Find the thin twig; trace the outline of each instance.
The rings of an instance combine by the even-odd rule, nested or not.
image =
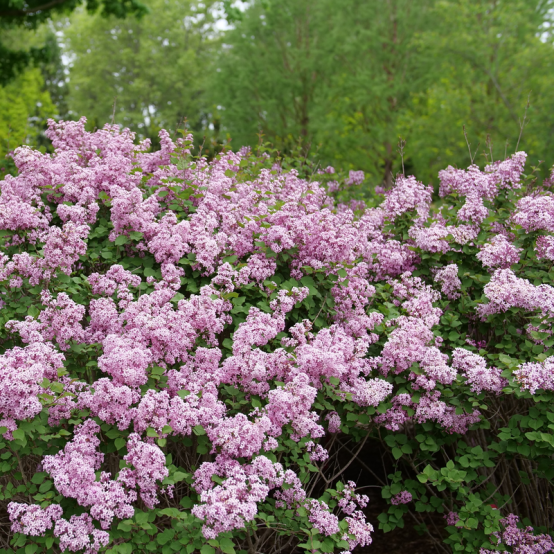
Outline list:
[[[467,135],[465,125],[463,125],[463,132],[469,152],[470,160],[471,165],[473,165],[473,157]]]
[[[398,151],[401,157],[402,167],[402,173],[405,177],[404,158],[404,148],[407,142],[400,137],[399,136]]]
[[[111,124],[114,125],[115,121],[116,104],[117,98],[118,97],[114,97],[113,106],[112,115],[112,119]]]
[[[493,160],[492,141],[489,133],[488,135],[487,133],[486,144],[488,146],[490,155],[490,163],[492,164],[494,160]]]
[[[527,119],[527,112],[530,105],[530,98],[531,90],[528,95],[527,103],[525,108],[523,120],[520,120],[520,131],[515,151],[516,153],[518,150],[519,145]]]
[[[366,436],[361,442],[360,446],[354,455],[348,463],[338,472],[331,478],[330,479],[326,479],[326,483],[328,483],[332,482],[339,476],[346,471],[346,470],[356,459],[364,445],[369,435],[366,435]]]
[[[313,325],[321,313],[321,311],[322,311],[326,301],[328,293],[327,293],[323,299],[320,309],[318,313],[314,319],[311,323]]]
[[[206,136],[203,137],[203,141],[202,143],[199,147],[199,151],[198,158],[199,160],[201,158],[205,143],[206,137]]]

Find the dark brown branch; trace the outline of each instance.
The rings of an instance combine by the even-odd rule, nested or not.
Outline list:
[[[52,0],[52,1],[37,7],[31,9],[25,10],[18,10],[4,11],[0,12],[0,17],[11,16],[22,16],[31,14],[39,12],[44,10],[49,9],[57,5],[62,4],[68,0]]]

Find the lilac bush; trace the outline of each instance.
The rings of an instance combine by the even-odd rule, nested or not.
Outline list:
[[[554,288],[550,286],[554,241],[554,202],[550,180],[540,183],[525,171],[525,152],[486,166],[441,171],[439,197],[414,177],[397,176],[395,185],[370,207],[359,201],[340,202],[344,189],[364,182],[361,171],[342,176],[330,167],[309,177],[264,152],[223,152],[211,161],[192,154],[190,135],[174,142],[165,131],[160,132],[161,151],[150,153],[148,141],[137,144],[132,133],[112,125],[88,134],[82,121],[50,123],[48,134],[56,151],[50,156],[22,146],[13,155],[19,173],[0,182],[0,309],[2,352],[0,366],[1,499],[10,523],[3,528],[4,552],[24,547],[26,552],[130,552],[275,553],[299,548],[314,553],[348,552],[371,543],[375,525],[389,532],[410,516],[425,533],[429,511],[443,515],[444,525],[431,536],[456,552],[544,553],[552,550],[554,456],[554,335]],[[373,522],[365,517],[369,500],[349,477],[350,464],[378,452],[386,457],[389,474],[375,476],[390,507]]]

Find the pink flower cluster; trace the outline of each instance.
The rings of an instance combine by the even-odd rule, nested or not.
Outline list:
[[[43,154],[21,147],[13,156],[20,174],[0,183],[0,230],[9,232],[0,259],[0,280],[8,296],[41,285],[40,313],[7,324],[19,344],[0,355],[0,423],[10,441],[19,421],[35,418],[47,406],[52,426],[86,409],[88,414],[61,451],[41,461],[59,493],[82,507],[86,513],[65,520],[61,506],[9,505],[13,530],[38,537],[52,528],[62,550],[94,552],[107,545],[114,520],[132,518],[137,501],[151,509],[158,505],[163,481],[169,476],[165,454],[154,440],[205,433],[212,459],[194,467],[193,481],[200,500],[191,512],[202,521],[207,540],[255,521],[259,505],[271,497],[278,507],[306,513],[309,524],[320,534],[340,536],[351,548],[370,544],[373,529],[362,514],[368,498],[355,493],[355,484],[349,482],[338,499],[343,521],[321,500],[310,498],[296,472],[270,460],[269,453],[292,439],[311,462],[324,464],[329,454],[318,441],[327,434],[340,433],[342,417],[317,401],[323,395],[361,411],[391,402],[385,412],[376,411],[371,423],[396,431],[407,425],[434,421],[450,433],[464,433],[481,418],[479,411],[458,413],[442,391],[452,385],[473,393],[500,393],[507,383],[497,367],[488,367],[485,358],[465,348],[446,349],[436,330],[462,296],[460,253],[478,245],[477,261],[493,273],[473,317],[485,319],[513,308],[540,314],[544,319],[554,315],[554,287],[533,284],[508,268],[520,262],[521,249],[512,244],[518,227],[541,233],[535,244],[540,258],[554,259],[554,212],[550,194],[523,197],[505,228],[486,225],[491,200],[503,189],[519,189],[526,154],[520,152],[505,161],[463,171],[451,167],[440,173],[442,197],[463,198],[462,207],[431,212],[432,188],[411,177],[399,176],[379,207],[364,210],[358,202],[335,207],[327,186],[300,178],[298,172],[262,168],[246,182],[238,172],[252,161],[247,150],[175,164],[174,155],[189,156],[186,140],[174,143],[165,131],[160,132],[161,151],[149,153],[147,141],[136,145],[132,133],[111,125],[88,134],[83,120],[49,124],[55,154]],[[87,241],[98,235],[98,217],[110,218],[110,229],[101,231],[129,258],[146,258],[160,276],[143,279],[120,264],[107,267],[89,256]],[[99,449],[101,429],[95,419],[129,433],[118,473],[103,471],[107,464]],[[514,374],[515,382],[533,394],[539,389],[554,390],[553,362],[523,362]],[[90,376],[62,375],[65,359],[81,348],[95,353]],[[90,293],[85,303],[56,286],[75,273]],[[235,387],[258,407],[235,409],[225,395]],[[259,292],[265,300],[245,310],[239,302],[245,290]],[[321,326],[317,316],[302,320],[295,315],[309,306],[321,312],[329,324]],[[185,264],[204,285],[190,294]],[[393,498],[392,504],[410,503],[412,494],[404,490]],[[436,263],[416,277],[414,272],[431,254]],[[364,173],[351,171],[346,184],[361,184]],[[410,224],[402,239],[393,236],[394,225]],[[322,295],[315,278],[333,281]],[[276,277],[283,266],[296,283]],[[486,243],[478,238],[484,229],[489,233]],[[406,384],[400,391],[395,384],[396,377]],[[80,272],[83,264],[95,272]]]
[[[396,505],[402,504],[406,504],[412,501],[413,499],[412,495],[410,492],[406,491],[401,491],[401,492],[397,494],[391,498],[391,504]]]
[[[550,316],[554,313],[554,287],[544,284],[534,286],[529,280],[520,278],[510,269],[499,269],[494,272],[490,281],[484,288],[485,295],[489,302],[478,307],[477,313],[484,319],[492,314],[505,312],[511,308],[519,308],[529,312],[539,311],[545,315]]]
[[[501,377],[501,370],[497,368],[487,368],[486,360],[481,356],[468,351],[462,348],[456,348],[453,353],[453,359],[452,364],[454,368],[460,371],[470,385],[472,392],[479,393],[483,391],[493,392],[500,394],[503,388],[508,384],[507,380]]]
[[[356,494],[356,484],[349,480],[340,493],[340,498],[338,505],[345,514],[352,515],[359,508],[365,508],[369,502],[369,498],[365,495]]]
[[[12,525],[14,531],[33,536],[41,536],[55,525],[54,530],[54,536],[60,538],[60,547],[62,551],[76,552],[84,550],[84,554],[95,554],[102,548],[109,544],[109,533],[95,528],[91,516],[86,513],[79,516],[72,515],[69,520],[61,518],[63,511],[60,505],[52,504],[44,509],[37,505],[31,506],[12,502],[8,507],[8,511]]]
[[[522,389],[528,389],[533,395],[538,389],[554,391],[554,357],[550,357],[541,362],[527,362],[520,365],[518,369],[514,373],[515,378],[520,384]]]
[[[504,235],[496,235],[483,248],[476,256],[482,263],[486,267],[493,268],[498,267],[502,269],[507,269],[512,265],[519,262],[519,255],[522,249],[514,247],[506,238]]]
[[[5,427],[9,430],[4,434],[5,438],[12,439],[12,432],[17,429],[16,420],[32,419],[42,411],[43,407],[39,395],[45,391],[41,386],[43,379],[57,380],[58,376],[57,369],[62,368],[65,359],[62,353],[57,352],[51,343],[36,342],[29,345],[24,348],[16,347],[5,352],[0,358],[0,425]]]
[[[62,495],[68,498],[75,498],[79,505],[90,508],[90,516],[99,521],[103,529],[108,529],[114,517],[122,519],[132,517],[134,510],[131,505],[136,499],[136,494],[131,491],[127,491],[120,480],[112,480],[108,473],[102,471],[100,481],[96,481],[96,471],[100,470],[104,455],[97,450],[101,440],[96,436],[100,430],[99,426],[92,420],[88,420],[76,429],[73,440],[68,442],[64,450],[53,456],[46,456],[43,460],[43,468],[52,476],[55,486]]]
[[[509,546],[514,554],[545,554],[554,550],[554,542],[550,536],[545,534],[533,535],[533,528],[528,526],[523,529],[518,527],[519,517],[513,514],[509,514],[506,518],[503,518],[500,522],[503,528],[501,532],[495,534],[498,546]],[[495,551],[482,548],[479,554],[493,554]]]
[[[457,264],[450,264],[435,272],[434,281],[441,284],[441,291],[448,298],[453,300],[460,297],[459,291],[461,287],[461,282],[458,276],[458,268]]]

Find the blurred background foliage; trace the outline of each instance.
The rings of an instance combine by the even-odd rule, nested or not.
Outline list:
[[[76,119],[85,114],[91,130],[113,120],[152,140],[155,149],[158,130],[190,129],[208,156],[226,144],[233,148],[267,142],[284,154],[300,150],[325,166],[366,171],[365,189],[390,184],[404,161],[405,173],[415,174],[422,181],[436,184],[438,170],[450,164],[464,168],[471,162],[463,126],[476,164],[503,157],[516,149],[524,118],[526,124],[518,147],[529,152],[531,165],[540,164],[545,173],[554,161],[554,55],[552,27],[554,0],[251,0],[244,2],[205,0],[115,0],[83,6],[73,0],[63,10],[41,16],[38,24],[8,20],[0,0],[0,25],[3,43],[13,52],[48,52],[9,68],[13,75],[0,89],[0,167],[9,168],[8,151],[23,143],[47,149],[43,134],[46,118]],[[405,141],[402,156],[398,148],[400,138]],[[31,5],[22,0],[20,10]],[[11,63],[6,57],[0,66]]]

